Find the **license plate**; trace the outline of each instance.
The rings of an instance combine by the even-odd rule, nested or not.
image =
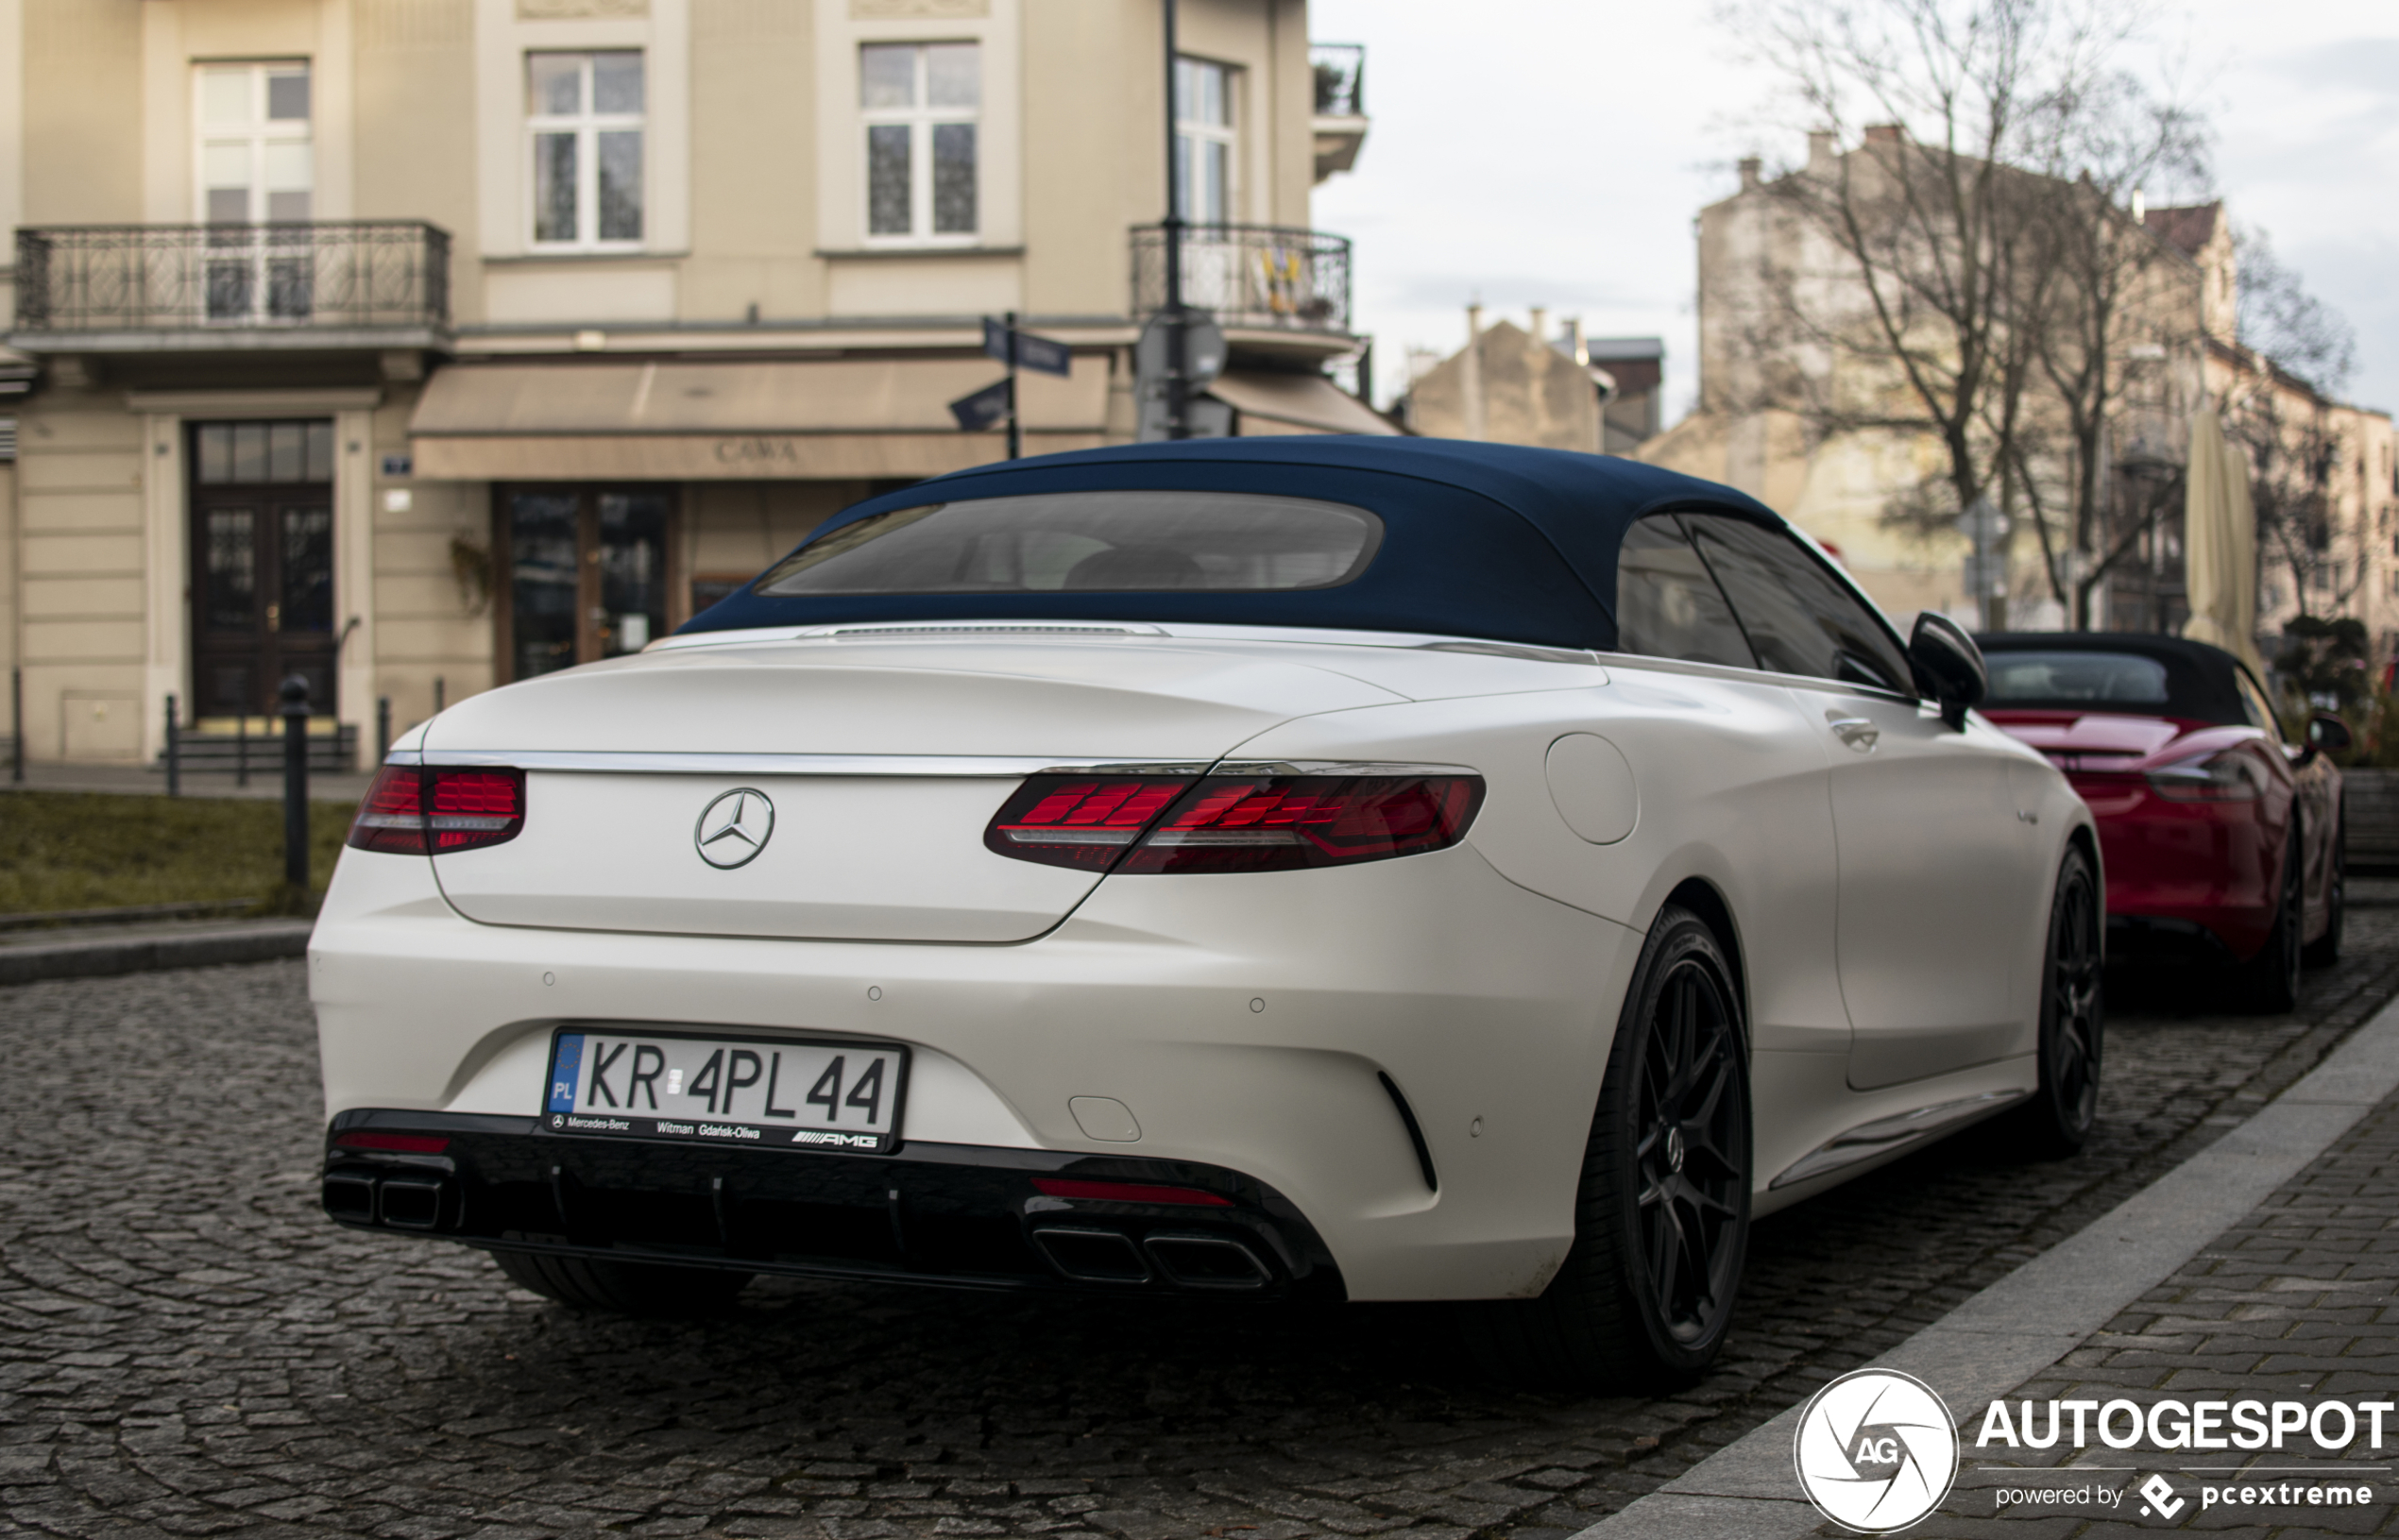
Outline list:
[[[886,1155],[897,1147],[908,1059],[904,1047],[643,1031],[624,1033],[577,1027],[554,1035],[543,1119],[548,1130],[561,1134],[680,1141],[744,1147]]]

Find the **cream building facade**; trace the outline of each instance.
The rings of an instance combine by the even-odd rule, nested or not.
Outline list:
[[[258,720],[285,673],[299,672],[359,761],[374,755],[379,701],[399,729],[494,683],[629,651],[672,628],[860,496],[1002,454],[1001,433],[961,432],[946,406],[1002,374],[982,350],[982,317],[1010,312],[1074,350],[1070,374],[1022,379],[1027,453],[1129,440],[1136,423],[1131,345],[1154,307],[1168,155],[1162,8],[1152,0],[0,0],[0,218],[16,230],[7,358],[30,377],[0,514],[0,646],[22,677],[26,752],[37,761],[155,758],[169,702],[205,732]],[[1308,228],[1312,186],[1356,160],[1365,130],[1355,56],[1311,51],[1305,0],[1181,0],[1176,109],[1191,296],[1225,326],[1233,364],[1215,388],[1238,432],[1388,431],[1321,374],[1360,344],[1348,329],[1348,243]]]
[[[2313,433],[2327,441],[2334,469],[2323,485],[2316,548],[2302,580],[2268,561],[2260,574],[2259,621],[2269,657],[2283,622],[2296,614],[2354,615],[2366,622],[2387,655],[2399,655],[2399,489],[2393,480],[2390,415],[2329,399],[2265,365],[2237,337],[2237,252],[2221,204],[2146,210],[2133,228],[2152,238],[2118,366],[2122,384],[2107,440],[2118,526],[2131,530],[2147,497],[2166,511],[2102,576],[2094,551],[2061,552],[2062,601],[2021,502],[2005,540],[2009,624],[2022,630],[2069,627],[2079,607],[2098,629],[2178,631],[2185,616],[2179,504],[2173,499],[2192,412],[2212,404],[2237,440],[2240,415],[2264,402],[2296,438]],[[1793,299],[1765,296],[1761,273],[1796,275],[1789,293],[1832,327],[1864,310],[1864,289],[1829,238],[1795,214],[1753,160],[1743,164],[1741,191],[1701,211],[1697,223],[1700,386],[1696,408],[1677,425],[1633,451],[1641,459],[1738,486],[1770,504],[1834,550],[1879,603],[1899,619],[1930,608],[1976,624],[1978,598],[1966,589],[1968,540],[1951,528],[1930,532],[1891,516],[1911,490],[1944,475],[1948,457],[1932,434],[1872,428],[1826,431],[1821,415],[1795,398],[1869,403],[1879,392],[1904,398],[1904,389],[1816,342],[1761,346],[1761,311]],[[1790,176],[1839,178],[1843,157],[1872,156],[1877,134],[1897,143],[1897,129],[1870,129],[1868,145],[1842,152],[1828,135],[1812,136],[1810,160]],[[2052,493],[2053,535],[2063,500]]]

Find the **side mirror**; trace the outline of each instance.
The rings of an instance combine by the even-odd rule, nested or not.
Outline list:
[[[1926,611],[1917,616],[1908,650],[1919,691],[1938,703],[1943,720],[1953,729],[1963,731],[1965,712],[1984,699],[1988,690],[1988,674],[1982,655],[1969,635],[1954,621],[1937,612]]]
[[[2355,739],[2343,719],[2329,713],[2317,713],[2310,718],[2305,730],[2305,740],[2308,747],[2319,752],[2339,752],[2351,748]]]

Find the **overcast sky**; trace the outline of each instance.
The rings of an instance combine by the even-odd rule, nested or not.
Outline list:
[[[1591,335],[1658,335],[1667,342],[1668,422],[1679,417],[1696,391],[1693,220],[1698,209],[1733,190],[1732,161],[1750,148],[1795,158],[1801,144],[1761,143],[1742,123],[1763,96],[1765,82],[1733,62],[1734,48],[1700,0],[1491,0],[1469,8],[1450,0],[1312,0],[1313,38],[1367,44],[1366,105],[1374,123],[1356,169],[1316,190],[1315,225],[1356,241],[1357,326],[1377,337],[1380,400],[1401,386],[1409,344],[1453,351],[1464,343],[1464,305],[1479,292],[1488,312],[1523,322],[1529,305],[1583,317]],[[2399,410],[2399,5],[2388,0],[2164,0],[2157,16],[2163,42],[2185,56],[2218,127],[2218,187],[2237,220],[2264,227],[2281,259],[2356,326],[2361,364],[2346,394],[2365,404]]]

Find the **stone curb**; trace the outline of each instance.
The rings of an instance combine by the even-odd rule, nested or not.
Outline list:
[[[0,947],[0,986],[46,980],[113,975],[158,970],[261,961],[304,956],[314,922],[293,919],[256,922],[181,934],[111,938],[53,944]]]
[[[2388,1004],[2311,1072],[2236,1127],[2076,1234],[2025,1263],[1875,1361],[1873,1366],[1905,1371],[1933,1386],[1956,1415],[1972,1422],[1988,1400],[2005,1395],[2059,1361],[2296,1176],[2399,1086],[2399,1003]],[[1702,1534],[1730,1540],[1797,1540],[1829,1522],[1800,1496],[1792,1449],[1801,1407],[1793,1406],[1619,1512],[1577,1532],[1571,1540],[1611,1540]]]

